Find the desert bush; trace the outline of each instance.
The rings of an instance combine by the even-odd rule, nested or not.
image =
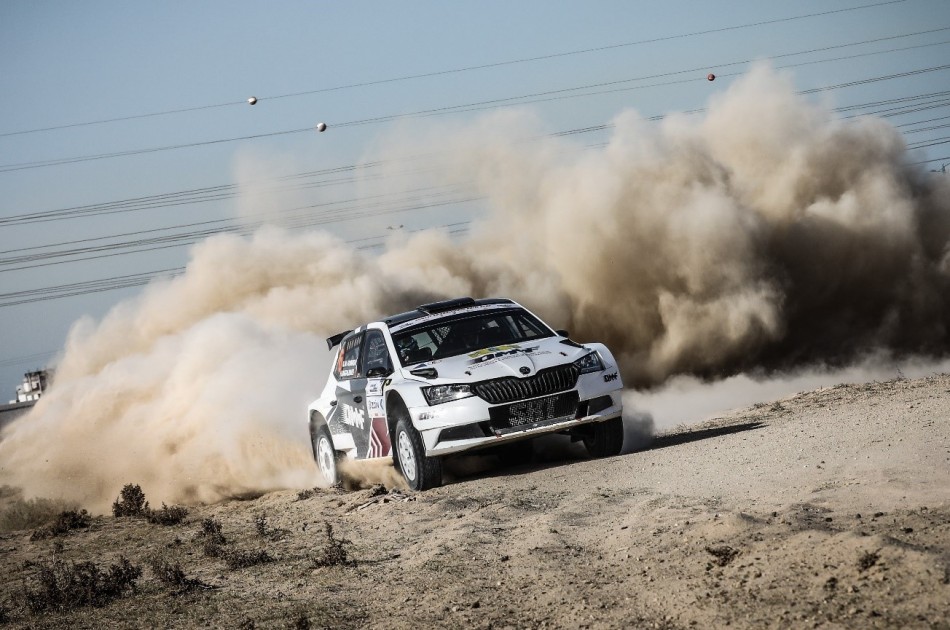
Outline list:
[[[59,559],[38,563],[39,572],[31,584],[27,586],[24,595],[27,606],[32,613],[36,614],[51,610],[66,611],[85,606],[102,607],[121,597],[128,591],[134,591],[138,579],[141,575],[141,568],[132,564],[124,557],[120,557],[118,564],[112,564],[106,572],[90,561],[68,563]]]
[[[62,512],[67,510],[76,509],[76,505],[62,501],[40,498],[28,499],[30,500],[14,499],[0,514],[0,531],[15,531],[34,528],[50,522]]]
[[[112,506],[113,515],[116,517],[139,517],[148,516],[149,512],[149,505],[140,486],[136,484],[126,484],[122,489],[119,496]]]
[[[251,551],[241,551],[237,550],[224,553],[223,557],[229,569],[235,570],[272,562],[276,559],[265,550]]]
[[[53,523],[45,527],[33,531],[30,541],[36,541],[63,535],[74,529],[80,529],[89,527],[91,523],[91,517],[85,509],[79,511],[73,510],[62,511]]]
[[[0,606],[0,624],[5,624],[10,621],[11,609],[3,602]]]
[[[255,517],[255,528],[257,532],[260,537],[268,537],[268,524],[266,512]]]
[[[326,541],[323,548],[315,555],[311,558],[316,567],[321,567],[345,565],[354,565],[357,563],[349,557],[349,552],[348,547],[352,546],[352,541],[345,539],[334,537],[332,524],[325,520],[325,531]]]
[[[857,563],[858,568],[860,572],[866,571],[875,565],[880,558],[879,554],[874,551],[865,551],[860,556]]]
[[[308,617],[304,614],[300,614],[294,623],[295,630],[311,630],[311,624]]]
[[[266,512],[255,517],[255,529],[260,537],[272,540],[280,540],[288,531],[284,529],[271,527],[267,518]]]
[[[721,567],[728,565],[735,557],[739,555],[739,551],[727,545],[721,545],[723,546],[714,547],[708,546],[704,549],[715,558],[714,563]]]
[[[195,535],[195,539],[203,541],[203,550],[205,556],[212,557],[220,557],[224,554],[221,546],[226,544],[227,540],[223,535],[220,522],[210,517],[203,520],[201,524],[201,530]]]
[[[153,558],[150,562],[150,568],[155,577],[161,582],[167,586],[176,589],[176,593],[179,594],[197,589],[208,589],[212,588],[212,586],[196,578],[188,578],[180,564],[177,563],[173,564],[161,558]]]
[[[163,503],[161,510],[148,510],[147,518],[150,523],[166,526],[170,526],[179,524],[185,519],[189,512],[185,507],[174,505],[170,507]]]
[[[314,488],[312,489],[307,489],[299,491],[297,495],[296,501],[300,501],[308,499],[316,495],[318,490]]]

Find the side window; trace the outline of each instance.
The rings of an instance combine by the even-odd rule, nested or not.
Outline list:
[[[377,330],[370,330],[366,333],[364,345],[364,357],[362,367],[362,374],[368,374],[370,370],[382,368],[387,375],[392,373],[393,369],[392,363],[389,352],[386,345],[383,333]]]
[[[358,362],[363,334],[361,333],[347,338],[342,341],[336,364],[334,370],[334,376],[339,380],[351,379],[359,376],[359,367]]]

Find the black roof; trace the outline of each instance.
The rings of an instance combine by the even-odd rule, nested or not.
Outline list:
[[[474,299],[467,297],[422,305],[413,310],[384,318],[383,323],[390,327],[405,323],[431,314],[441,312],[463,308],[469,306],[478,306],[498,304],[514,304],[512,300],[504,298],[492,298]]]
[[[514,304],[513,300],[505,298],[492,298],[474,299],[470,297],[463,297],[420,305],[416,309],[387,317],[381,321],[389,327],[401,324],[436,313],[459,309],[469,306],[473,307],[478,306],[500,304]],[[337,345],[346,337],[356,331],[348,330],[332,336],[326,340],[329,350]]]

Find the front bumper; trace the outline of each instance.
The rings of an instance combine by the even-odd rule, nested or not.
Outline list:
[[[622,385],[616,375],[608,384],[601,373],[581,375],[573,389],[557,394],[497,405],[492,405],[476,396],[433,406],[412,407],[408,410],[413,424],[422,436],[427,456],[437,456],[491,447],[544,434],[569,430],[580,425],[605,421],[622,416]],[[563,398],[573,397],[569,407],[565,407]]]

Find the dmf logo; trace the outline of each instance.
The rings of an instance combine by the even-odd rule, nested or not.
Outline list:
[[[604,382],[607,383],[617,380],[619,375],[616,371],[615,373],[609,374],[605,374],[603,377]]]
[[[525,348],[516,346],[499,346],[472,353],[469,356],[477,357],[468,361],[469,366],[487,362],[496,359],[523,354],[530,354],[536,352],[540,346],[534,346]]]

